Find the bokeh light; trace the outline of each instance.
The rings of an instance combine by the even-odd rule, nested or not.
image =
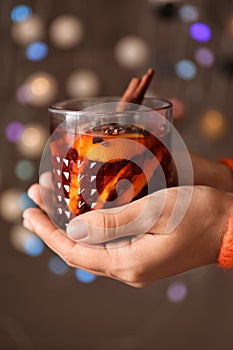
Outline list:
[[[226,129],[226,124],[225,119],[221,112],[217,110],[210,110],[205,113],[204,114],[201,119],[201,125],[200,123],[202,133],[208,137],[215,138],[221,137],[224,133]]]
[[[43,72],[38,72],[34,73],[27,78],[24,85],[24,91],[21,93],[24,93],[24,97],[27,99],[27,103],[31,104],[33,106],[46,106],[51,103],[54,99],[57,93],[58,88],[56,79],[49,73],[45,72],[41,71]]]
[[[87,283],[92,283],[97,277],[97,276],[86,271],[79,269],[75,269],[75,275],[77,279],[81,282],[85,283],[89,284]]]
[[[69,76],[67,80],[66,85],[67,92],[70,97],[86,97],[95,96],[99,94],[101,89],[101,83],[99,78],[97,74],[91,70],[83,69],[79,69],[81,70],[76,70],[72,72]]]
[[[31,8],[29,6],[25,5],[18,5],[14,7],[11,12],[11,20],[14,22],[20,22],[24,21],[29,17],[31,16],[32,12]]]
[[[84,31],[83,25],[79,18],[75,16],[71,15],[62,15],[58,17],[52,22],[49,32],[50,38],[51,40],[56,47],[63,49],[69,49],[75,46],[80,42],[83,37]]]
[[[182,117],[184,113],[185,107],[184,109],[184,104],[180,99],[176,98],[169,98],[169,101],[172,103],[173,107],[173,117],[174,119],[178,119]]]
[[[178,77],[185,80],[190,80],[194,78],[197,72],[197,70],[196,65],[190,60],[184,59],[176,63],[175,67],[175,71]]]
[[[24,248],[24,252],[28,255],[32,257],[36,257],[42,254],[44,250],[45,246],[43,242],[39,237],[34,234],[31,234],[24,242],[23,244]]]
[[[46,43],[39,41],[38,41],[30,44],[29,45],[27,48],[26,53],[27,58],[32,61],[39,61],[43,59],[47,56],[48,52],[48,47]]]
[[[28,124],[30,125],[25,125],[25,128],[22,134],[22,136],[20,140],[17,144],[18,149],[21,154],[30,158],[34,158],[40,156],[42,152],[48,138],[48,133],[46,129],[40,125],[36,124]]]
[[[13,39],[18,43],[22,45],[27,45],[32,42],[42,39],[45,33],[45,28],[43,20],[37,15],[32,15],[24,21],[17,23],[13,23],[11,27],[11,34]]]
[[[22,211],[19,205],[19,200],[20,196],[22,193],[19,189],[15,188],[8,188],[0,194],[0,212],[1,216],[5,221],[10,222],[14,222],[21,218]]]
[[[10,235],[10,241],[13,247],[17,250],[22,253],[24,253],[32,257],[36,257],[42,254],[45,248],[45,246],[42,240],[33,233],[22,226],[22,225],[17,224],[12,226],[9,233]]]
[[[145,40],[137,36],[125,36],[119,40],[115,46],[114,53],[116,61],[123,67],[127,69],[133,69],[138,68],[147,63],[149,57],[149,53],[150,51],[148,45]]]
[[[67,265],[59,256],[55,255],[50,258],[48,263],[49,269],[52,272],[57,275],[64,275],[69,269],[69,267]]]
[[[215,58],[213,51],[210,50],[210,49],[203,47],[201,48],[199,48],[195,51],[194,56],[197,63],[201,66],[206,67],[210,67],[213,65]]]
[[[167,298],[172,302],[177,303],[182,301],[186,298],[187,294],[187,289],[186,285],[182,282],[174,282],[168,287],[167,292]]]
[[[22,135],[24,128],[23,124],[17,121],[13,121],[8,124],[5,130],[5,134],[7,139],[12,142],[16,142],[19,141]]]
[[[29,103],[30,101],[31,96],[30,87],[26,84],[21,84],[16,90],[16,97],[19,103],[24,104]]]
[[[31,128],[26,128],[23,134],[22,140],[25,145],[25,146],[29,147],[33,147],[37,145],[40,141],[40,133],[38,129],[30,127]]]
[[[226,29],[229,35],[233,37],[233,16],[232,14],[226,22]]]
[[[46,94],[49,90],[49,84],[48,80],[43,77],[38,77],[32,81],[31,87],[32,93],[36,96],[41,96]]]
[[[179,9],[179,17],[185,22],[194,22],[198,20],[198,16],[199,16],[198,10],[196,6],[189,4],[183,4]]]
[[[27,192],[23,192],[23,194],[22,192],[18,198],[18,201],[20,209],[23,211],[29,208],[36,208],[37,206],[28,195]]]
[[[212,35],[212,33],[210,28],[207,24],[200,22],[199,22],[192,24],[190,27],[190,34],[193,39],[200,42],[206,42],[210,40]]]
[[[28,180],[33,177],[33,176],[35,173],[35,166],[33,162],[29,160],[26,159],[22,159],[18,161],[15,166],[15,173],[18,179],[19,178],[21,180]]]
[[[9,238],[11,243],[14,248],[20,252],[24,253],[25,251],[24,244],[27,239],[32,235],[32,233],[21,225],[19,224],[14,224],[10,229],[9,234]]]

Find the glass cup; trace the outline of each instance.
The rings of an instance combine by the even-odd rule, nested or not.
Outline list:
[[[50,130],[51,134],[50,141],[52,188],[52,209],[49,216],[57,226],[64,230],[71,219],[76,216],[92,210],[120,207],[149,194],[172,185],[171,146],[171,134],[172,106],[170,102],[164,100],[146,97],[141,105],[120,102],[120,98],[114,97],[105,98],[75,99],[53,104],[49,109],[50,119]]]

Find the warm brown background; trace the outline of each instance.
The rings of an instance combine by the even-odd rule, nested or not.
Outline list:
[[[182,100],[185,105],[185,112],[182,120],[177,125],[189,148],[213,159],[223,156],[232,156],[232,133],[233,129],[232,110],[232,86],[233,38],[226,32],[226,23],[233,14],[232,0],[207,0],[175,2],[179,7],[183,3],[194,3],[199,10],[199,19],[209,24],[213,31],[213,40],[203,45],[191,39],[188,33],[189,24],[176,17],[170,20],[157,16],[156,9],[145,0],[56,0],[29,0],[24,2],[43,18],[47,29],[55,17],[61,14],[75,14],[82,20],[85,28],[84,38],[78,46],[71,50],[62,50],[54,47],[46,34],[44,40],[49,44],[49,54],[43,61],[31,62],[25,58],[25,48],[13,42],[10,32],[10,11],[20,1],[0,0],[1,29],[0,33],[1,47],[0,59],[1,81],[1,149],[1,191],[15,186],[24,191],[37,178],[37,174],[29,181],[18,180],[14,173],[14,163],[22,157],[16,146],[5,139],[4,131],[9,121],[16,120],[23,122],[36,121],[47,128],[47,107],[35,107],[19,104],[15,97],[17,87],[34,71],[45,70],[56,76],[59,83],[59,91],[55,100],[67,99],[64,81],[74,68],[89,68],[97,73],[101,81],[101,95],[113,95],[121,93],[132,74],[140,75],[150,65],[158,71],[152,87],[156,94],[167,98],[176,97]],[[198,349],[227,350],[233,348],[232,326],[233,322],[233,274],[213,267],[200,268],[172,278],[165,279],[143,290],[138,290],[104,278],[98,278],[94,283],[86,285],[76,280],[72,269],[63,276],[53,275],[48,268],[48,260],[52,254],[47,248],[40,257],[32,258],[15,250],[10,243],[9,234],[13,223],[1,220],[0,267],[0,349],[50,350],[55,349],[147,350],[154,349],[165,350],[169,349],[190,350]],[[128,70],[120,66],[114,58],[114,46],[121,37],[129,34],[138,35],[147,41],[151,49],[150,58],[138,70]],[[206,46],[212,49],[216,57],[214,66],[210,68],[198,68],[198,75],[191,81],[182,81],[174,74],[174,63],[183,58],[193,59],[193,52],[199,46]],[[217,109],[223,114],[227,127],[223,136],[218,138],[209,138],[203,135],[199,127],[202,114],[207,109]],[[187,297],[180,303],[172,303],[166,296],[167,287],[174,281],[185,282],[188,292]],[[199,91],[200,99],[190,98],[190,86]],[[223,70],[227,62],[231,62],[228,71]],[[33,159],[38,167],[40,159]]]

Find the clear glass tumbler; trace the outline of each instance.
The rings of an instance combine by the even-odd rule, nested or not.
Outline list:
[[[50,138],[51,165],[52,181],[52,204],[53,209],[50,215],[54,223],[60,228],[65,229],[68,222],[76,216],[91,210],[102,209],[122,206],[158,190],[172,185],[171,146],[171,136],[172,106],[170,102],[164,100],[146,97],[141,105],[120,102],[120,98],[114,97],[105,98],[77,99],[56,103],[49,108],[51,137]]]

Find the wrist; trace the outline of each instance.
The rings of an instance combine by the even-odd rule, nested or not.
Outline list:
[[[204,188],[200,187],[200,190],[202,190],[202,194],[199,199],[199,205],[203,206],[201,212],[200,218],[196,221],[204,243],[202,251],[202,259],[203,257],[202,265],[208,264],[217,263],[222,245],[224,236],[227,230],[227,226],[230,215],[233,213],[233,194],[224,191],[220,191],[215,189],[211,187],[206,187]],[[201,249],[199,253],[201,259]]]
[[[222,182],[224,185],[224,190],[231,192],[233,192],[233,160],[224,158],[219,161],[219,165],[221,168],[222,178]]]
[[[194,177],[194,185],[204,185],[208,186],[229,192],[233,192],[233,161],[229,160],[223,159],[218,162],[214,162],[204,158],[194,153],[190,153],[191,158],[193,167]],[[225,162],[232,162],[232,169],[229,165]]]

